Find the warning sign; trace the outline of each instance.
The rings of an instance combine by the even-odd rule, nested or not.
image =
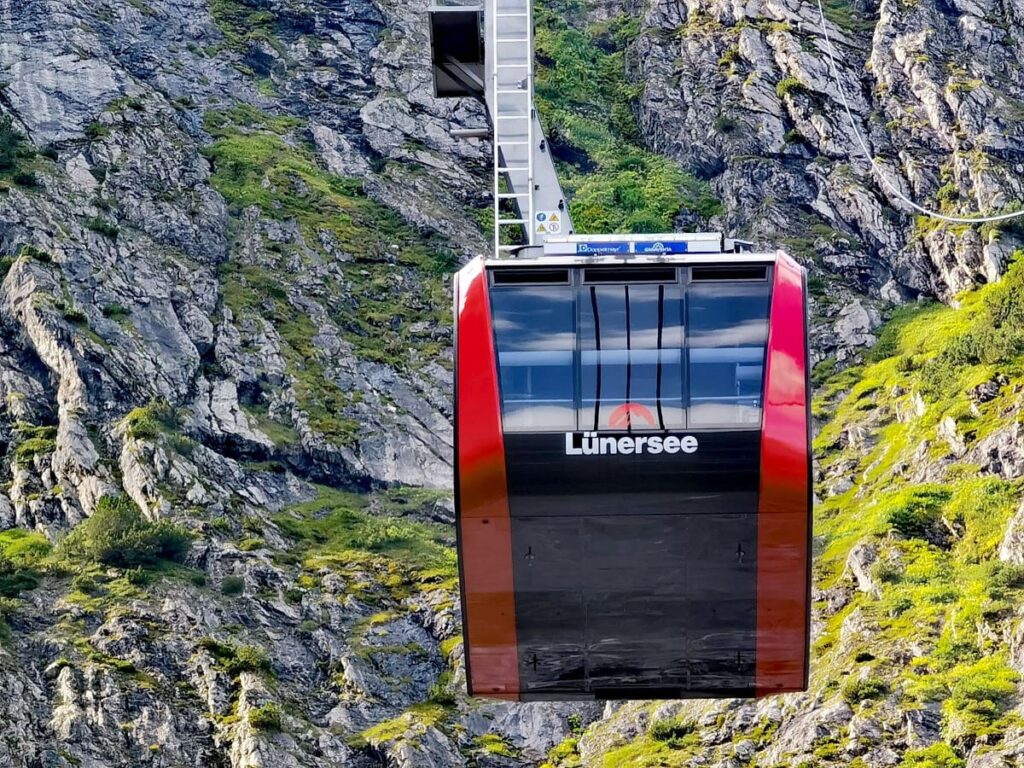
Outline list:
[[[562,229],[561,214],[557,211],[543,211],[536,213],[535,219],[537,224],[536,233],[541,234],[556,235],[561,233]]]

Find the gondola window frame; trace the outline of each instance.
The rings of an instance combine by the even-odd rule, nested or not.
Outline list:
[[[694,375],[693,350],[706,348],[692,344],[691,335],[696,325],[689,313],[696,303],[694,299],[695,285],[763,285],[765,289],[759,303],[763,308],[763,322],[764,334],[759,346],[761,353],[760,376],[758,386],[759,394],[755,419],[748,421],[704,421],[694,417],[693,394],[695,387],[686,388],[688,423],[692,429],[703,431],[730,430],[760,430],[763,422],[766,379],[768,342],[771,324],[771,309],[774,275],[774,265],[694,265],[685,270],[685,294],[687,298],[686,338],[684,344],[686,359],[687,381],[691,382],[698,378]],[[706,349],[722,349],[723,347],[714,346]],[[724,277],[731,274],[736,276]]]
[[[726,266],[676,265],[672,282],[663,279],[666,269],[661,267],[662,279],[652,270],[646,280],[641,268],[546,267],[540,268],[509,267],[489,270],[488,287],[493,318],[503,430],[510,433],[576,431],[631,432],[635,429],[664,432],[681,429],[705,431],[738,430],[760,430],[763,412],[767,343],[773,267],[758,265]],[[661,406],[667,399],[661,391],[655,393],[655,404],[659,413],[652,428],[634,427],[630,420],[625,428],[602,424],[599,414],[604,406],[600,398],[588,408],[585,403],[584,380],[584,354],[601,351],[586,347],[583,317],[587,307],[592,307],[596,290],[621,287],[628,303],[630,287],[642,288],[656,287],[667,293],[671,287],[677,294],[664,299],[665,303],[678,302],[678,323],[670,326],[678,333],[679,404],[681,423],[666,424]],[[763,284],[767,290],[757,299],[764,307],[764,336],[759,346],[761,353],[760,376],[755,419],[748,421],[703,421],[694,418],[693,397],[695,376],[692,358],[694,325],[690,313],[695,285],[705,285],[714,283]],[[571,353],[571,404],[573,416],[555,424],[521,425],[510,423],[505,377],[501,360],[504,339],[495,296],[506,291],[520,291],[524,289],[563,289],[571,305],[573,342]],[[664,362],[664,350],[677,347],[655,347],[659,370]],[[633,363],[633,350],[626,349],[627,366]],[[706,268],[713,277],[700,279],[700,272]],[[660,330],[663,335],[670,325],[662,319]],[[629,274],[638,274],[638,280],[620,279]],[[619,279],[589,279],[603,274]],[[737,278],[722,277],[732,270],[737,272]],[[540,275],[542,279],[530,281],[530,273]]]

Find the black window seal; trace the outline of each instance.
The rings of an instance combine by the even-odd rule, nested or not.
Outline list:
[[[507,286],[539,285],[554,286],[572,286],[572,271],[566,267],[513,267],[515,268],[495,269],[490,270],[490,284],[494,287],[499,288]]]
[[[675,284],[679,282],[679,269],[674,266],[650,265],[615,265],[617,266],[584,267],[580,270],[581,274],[581,282],[586,285],[611,285],[650,284]]]
[[[768,281],[771,275],[769,265],[765,264],[761,265],[749,264],[751,265],[704,265],[690,267],[687,279],[688,284],[719,283],[758,283]],[[759,272],[755,277],[754,272]]]

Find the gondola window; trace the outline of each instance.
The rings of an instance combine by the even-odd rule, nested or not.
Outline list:
[[[500,379],[503,424],[506,431],[554,431],[575,428],[575,387],[574,364],[576,338],[573,290],[570,286],[509,286],[493,290],[492,300]]]
[[[696,427],[760,427],[761,400],[768,329],[770,286],[767,280],[753,281],[711,280],[691,283],[687,294],[688,337],[689,407],[690,425]]]
[[[581,429],[639,431],[684,428],[681,307],[682,297],[679,285],[584,285],[579,296],[581,364],[581,397],[579,423]]]

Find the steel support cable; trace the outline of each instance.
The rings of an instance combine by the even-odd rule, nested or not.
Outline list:
[[[1024,216],[1024,210],[991,216],[975,216],[963,217],[946,215],[921,206],[905,195],[885,174],[868,147],[867,143],[859,129],[848,100],[842,80],[840,76],[831,38],[829,34],[822,0],[816,0],[819,13],[819,17],[833,76],[835,80],[840,98],[850,122],[855,137],[876,176],[893,195],[916,211],[926,216],[951,223],[969,224],[1006,221]]]

